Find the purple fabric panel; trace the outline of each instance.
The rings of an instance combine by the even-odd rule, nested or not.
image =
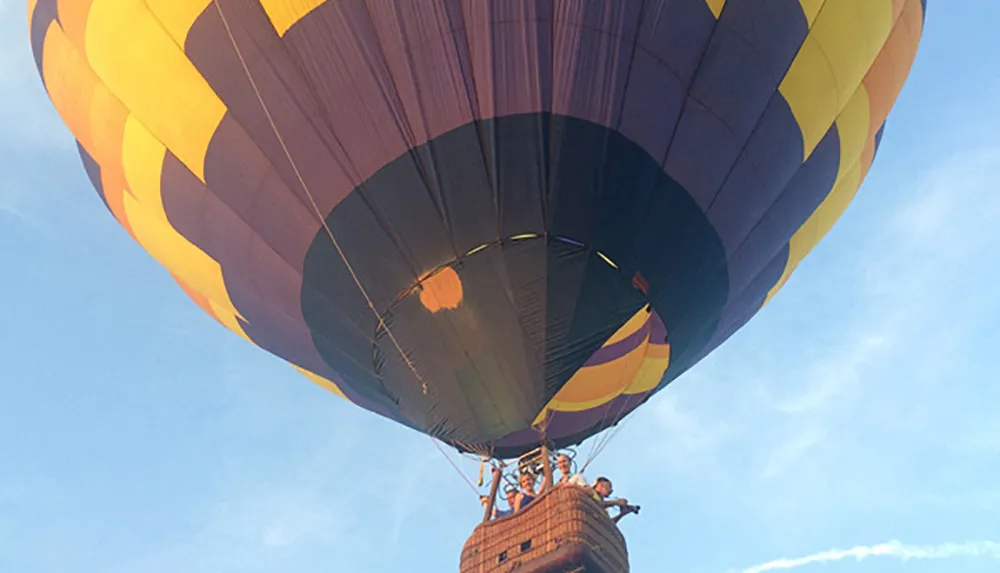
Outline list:
[[[634,350],[648,338],[651,327],[651,321],[648,321],[634,333],[623,339],[609,346],[605,346],[601,348],[596,352],[584,363],[584,367],[594,366],[607,363],[613,361],[622,357]]]
[[[248,321],[241,322],[246,334],[256,345],[292,363],[333,381],[338,377],[317,353],[302,315],[299,295],[301,288],[301,271],[293,267],[276,252],[242,219],[226,204],[206,188],[179,160],[168,154],[164,167],[165,206],[175,228],[221,265],[228,293],[234,305]],[[393,418],[387,411],[356,395],[342,385],[342,389],[353,402]]]
[[[230,0],[219,0],[226,23],[217,10],[207,10],[195,23],[185,45],[185,52],[226,105],[230,114],[245,130],[271,163],[282,175],[284,182],[303,204],[310,205],[310,194],[324,213],[342,199],[355,185],[349,162],[324,121],[323,108],[302,76],[296,61],[290,57],[259,4]],[[225,23],[233,33],[233,41],[229,41]]]
[[[704,52],[716,25],[716,20],[705,0],[646,0],[638,34],[640,47],[646,50],[672,70],[686,90],[692,83]]]
[[[386,65],[380,45],[380,37],[363,0],[346,0],[325,3],[297,23],[284,37],[284,44],[319,101],[324,102],[323,119],[340,145],[353,182],[351,187],[367,178],[393,158],[403,154],[409,146],[400,125],[405,119],[395,97],[395,81]]]
[[[479,118],[486,118],[547,110],[551,96],[551,83],[549,75],[551,56],[549,52],[552,11],[552,0],[508,0],[489,2],[478,0],[462,0],[465,28],[464,33],[472,66],[471,75]]]
[[[708,210],[709,219],[717,230],[729,257],[733,255],[776,199],[788,185],[802,165],[803,149],[800,129],[786,101],[780,96],[772,100],[733,169]]]
[[[634,41],[639,22],[641,4],[636,2],[583,2],[571,0],[558,0],[555,9],[553,64],[553,113],[572,116],[610,127],[617,126],[634,50]]]
[[[787,248],[788,242],[830,192],[835,182],[839,164],[840,143],[835,125],[827,133],[816,148],[775,201],[771,203],[761,219],[747,235],[745,240],[731,256],[729,262],[731,292],[739,292],[746,288],[780,251]]]
[[[737,136],[725,122],[702,103],[688,96],[664,165],[667,171],[692,197],[703,211],[707,211],[716,192],[725,180],[730,169],[742,150],[745,140]]]
[[[622,134],[638,144],[654,157],[659,158],[666,156],[669,143],[678,121],[686,95],[686,88],[677,75],[663,62],[644,49],[640,48],[636,51],[629,78],[619,128]]]
[[[652,312],[650,323],[651,327],[649,339],[651,344],[661,345],[667,342],[668,334],[666,327],[662,319],[656,311]]]
[[[380,2],[367,4],[375,36],[367,35],[359,37],[360,41],[369,46],[378,46],[381,61],[370,63],[385,70],[377,73],[383,78],[392,77],[391,89],[395,91],[392,104],[407,126],[405,136],[409,143],[422,142],[472,120],[473,116],[466,79],[468,75],[466,51],[457,43],[452,29],[450,3],[442,0],[423,0],[419,2]],[[383,85],[380,93],[371,95],[382,99],[387,97],[387,86]],[[349,3],[340,3],[347,7]]]

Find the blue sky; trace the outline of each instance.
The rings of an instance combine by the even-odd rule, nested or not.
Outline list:
[[[994,360],[1000,347],[1000,224],[1000,117],[995,110],[1000,98],[1000,4],[992,0],[931,0],[923,44],[911,77],[895,109],[874,168],[855,203],[774,301],[725,345],[631,417],[587,473],[613,476],[617,492],[643,505],[642,515],[622,521],[636,573],[897,572],[979,573],[1000,568],[1000,519],[1000,380]],[[28,46],[24,1],[0,0],[0,512],[0,572],[128,573],[387,572],[409,567],[430,572],[457,570],[458,554],[480,511],[473,494],[428,439],[350,406],[316,387],[281,362],[233,336],[201,313],[109,216],[83,173],[71,139],[43,93]],[[478,465],[456,459],[471,478]]]

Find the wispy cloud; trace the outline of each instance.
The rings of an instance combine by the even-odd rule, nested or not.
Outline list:
[[[851,559],[859,561],[876,557],[888,557],[904,560],[923,560],[965,557],[986,558],[1000,560],[1000,543],[987,541],[959,543],[949,543],[938,545],[906,545],[896,540],[891,542],[868,546],[858,546],[848,549],[833,549],[798,558],[782,558],[743,569],[741,573],[764,573],[769,571],[788,570],[816,564],[824,564]]]

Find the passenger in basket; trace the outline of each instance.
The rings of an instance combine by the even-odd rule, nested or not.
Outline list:
[[[518,492],[516,488],[508,488],[505,493],[509,509],[505,510],[499,510],[495,508],[493,518],[498,518],[507,516],[513,514],[515,510]]]
[[[506,490],[506,498],[509,508],[506,510],[500,510],[497,504],[494,504],[490,518],[491,519],[495,519],[507,516],[513,514],[518,492],[516,488],[511,488]],[[489,505],[489,497],[481,494],[480,501],[484,509]]]
[[[603,507],[608,508],[615,506],[619,507],[619,514],[611,519],[616,525],[621,518],[630,513],[639,513],[640,506],[629,505],[626,498],[608,499],[613,492],[612,482],[607,477],[599,477],[595,482],[593,488],[595,498],[601,503]]]
[[[530,473],[525,472],[520,474],[519,479],[519,483],[522,491],[517,494],[515,505],[515,513],[519,512],[523,509],[535,499],[537,495],[535,491],[536,476]]]
[[[562,476],[557,483],[558,485],[569,484],[586,488],[590,488],[584,477],[578,473],[572,473],[571,466],[571,459],[565,454],[560,454],[557,459],[557,466],[562,475]]]

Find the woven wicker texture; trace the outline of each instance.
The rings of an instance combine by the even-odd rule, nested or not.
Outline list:
[[[519,573],[550,572],[627,573],[629,569],[626,542],[620,531],[586,489],[570,485],[560,485],[543,494],[519,514],[497,519],[478,526],[463,548],[460,573],[507,573],[515,570]]]

